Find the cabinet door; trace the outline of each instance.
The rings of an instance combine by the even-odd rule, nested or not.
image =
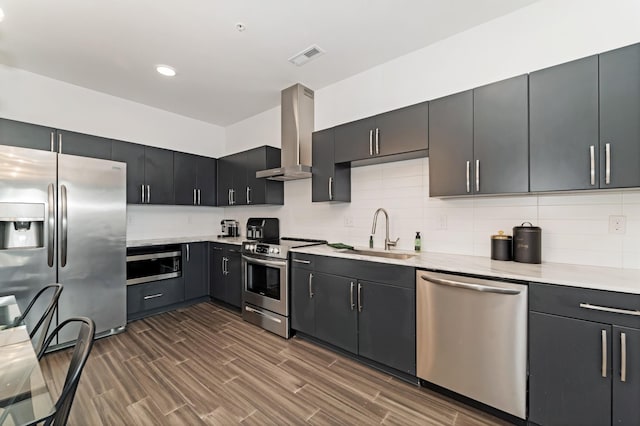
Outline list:
[[[112,160],[116,161],[125,162],[127,165],[126,176],[127,174],[127,204],[141,204],[146,203],[142,196],[147,192],[143,192],[143,186],[145,182],[144,176],[145,172],[145,146],[121,141],[114,141],[112,143]]]
[[[266,147],[261,147],[244,152],[244,164],[243,164],[246,175],[246,186],[241,190],[245,193],[240,197],[245,201],[245,204],[266,204],[266,184],[269,180],[261,178],[261,179],[256,178],[256,171],[266,169]]]
[[[311,289],[314,272],[301,268],[291,267],[291,327],[295,330],[314,336],[315,334],[315,314],[313,294]]]
[[[612,375],[613,385],[613,415],[612,424],[617,425],[640,425],[640,330],[613,326],[613,371]],[[625,363],[625,369],[621,368]]]
[[[55,151],[56,144],[55,141],[55,130],[51,128],[17,121],[0,118],[0,145],[5,145],[49,151]]]
[[[630,46],[604,53],[599,56],[600,143],[600,188],[619,187],[636,187],[640,185],[640,44]],[[607,177],[607,150],[609,150],[609,177]]]
[[[358,302],[359,315],[358,322],[358,351],[360,355],[410,374],[415,375],[416,371],[416,341],[415,290],[376,283],[363,281],[359,281]]]
[[[375,122],[373,118],[368,118],[341,125],[335,128],[335,163],[349,162],[369,158],[374,155],[374,134]]]
[[[333,128],[312,133],[312,202],[332,201],[333,190],[335,187],[335,183],[329,181],[334,179],[334,130]],[[333,188],[328,188],[332,184]]]
[[[173,166],[173,152],[165,149],[145,146],[145,185],[147,185],[147,200],[149,204],[174,204]]]
[[[531,73],[529,77],[530,85],[530,191],[572,190],[598,188],[598,56],[593,56]]]
[[[198,196],[199,205],[208,206],[216,206],[217,198],[217,185],[216,181],[217,171],[217,160],[214,158],[199,156],[197,158],[197,187],[199,191],[199,198]]]
[[[227,260],[226,291],[226,302],[231,305],[240,308],[242,304],[242,290],[243,284],[242,282],[241,255],[238,249],[226,249],[225,254]]]
[[[209,258],[210,259],[209,268],[210,275],[209,282],[209,294],[212,298],[224,301],[226,298],[226,290],[224,268],[224,256],[223,249],[220,245],[211,244]]]
[[[472,90],[429,101],[429,196],[442,196],[465,195],[472,193],[473,159],[473,113]]]
[[[357,284],[356,279],[315,272],[312,281],[312,291],[315,299],[316,337],[338,347],[353,353],[357,353],[357,313],[356,302]]]
[[[604,353],[611,354],[612,342],[611,326],[605,324],[539,313],[531,311],[529,328],[529,420],[540,425],[591,425],[598,426],[611,424],[611,356],[607,356],[603,377],[602,365]],[[604,346],[602,336],[604,330],[606,338]]]
[[[375,117],[375,130],[378,133],[377,138],[374,134],[374,155],[388,155],[405,153],[415,151],[428,149],[428,102],[418,104],[381,114]]]
[[[174,152],[174,192],[176,205],[197,205],[197,156],[190,154],[178,152]]]
[[[528,75],[523,75],[475,89],[473,95],[473,123],[474,179],[472,179],[475,194],[521,193],[529,191],[528,122]]]
[[[65,154],[110,160],[112,156],[112,140],[105,138],[79,133],[62,130],[57,130],[56,140],[58,144],[58,152]]]
[[[208,269],[207,266],[207,243],[199,242],[201,243],[188,243],[183,245],[183,259],[185,283],[185,299],[193,299],[209,295],[209,284],[207,278]]]
[[[231,196],[230,192],[233,188],[234,170],[234,165],[228,156],[218,159],[217,180],[217,206],[227,206],[231,205]]]

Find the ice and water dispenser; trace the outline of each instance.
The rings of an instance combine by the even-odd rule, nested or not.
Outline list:
[[[43,247],[44,243],[44,235],[45,205],[34,203],[0,203],[0,250],[21,249]]]

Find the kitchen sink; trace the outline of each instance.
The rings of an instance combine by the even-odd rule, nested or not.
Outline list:
[[[399,259],[403,260],[410,259],[416,256],[415,254],[388,251],[384,251],[365,249],[354,249],[352,250],[346,250],[345,253],[351,253],[361,255],[377,257],[396,259]]]

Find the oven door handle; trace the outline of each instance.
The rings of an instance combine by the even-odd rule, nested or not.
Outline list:
[[[282,268],[280,267],[285,267],[287,266],[287,262],[286,260],[280,261],[269,261],[246,256],[242,254],[242,259],[249,263],[251,263],[261,265]]]

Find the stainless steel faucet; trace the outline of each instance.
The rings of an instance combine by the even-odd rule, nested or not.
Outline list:
[[[389,217],[387,211],[383,208],[378,208],[374,214],[372,229],[372,235],[375,235],[378,215],[382,211],[384,214],[386,223],[385,246],[385,250],[389,250],[393,247],[395,247],[399,239],[398,237],[394,242],[389,239]]]

